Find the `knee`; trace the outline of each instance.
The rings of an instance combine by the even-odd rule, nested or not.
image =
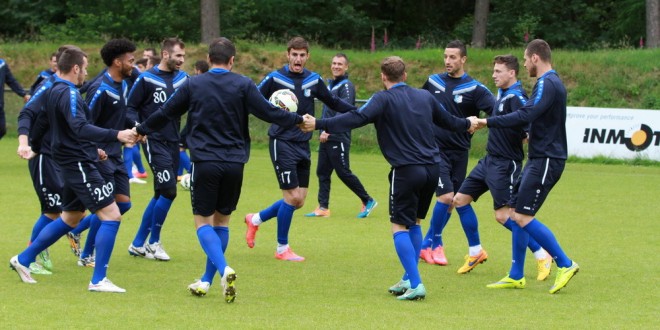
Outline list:
[[[448,205],[452,205],[453,204],[454,194],[450,192],[439,196],[437,196],[437,201]]]
[[[509,218],[508,214],[504,213],[500,213],[496,212],[495,217],[496,221],[499,223],[503,225],[507,220]]]
[[[160,190],[160,196],[161,196],[172,201],[177,197],[177,191],[176,186],[172,187],[163,189]]]
[[[460,194],[455,195],[452,200],[452,205],[455,207],[462,207],[467,205],[471,203],[472,199],[467,195],[462,194],[458,193]]]

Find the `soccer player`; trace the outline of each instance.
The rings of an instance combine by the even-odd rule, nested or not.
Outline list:
[[[141,135],[149,134],[175,120],[189,110],[188,121],[190,132],[187,138],[193,163],[192,167],[191,190],[192,205],[197,235],[202,248],[207,256],[206,271],[200,280],[187,287],[193,295],[203,296],[208,292],[215,273],[219,271],[226,303],[234,302],[236,294],[234,284],[236,273],[227,263],[224,253],[228,244],[230,215],[235,209],[241,193],[244,165],[249,159],[250,141],[247,116],[251,113],[264,120],[277,123],[283,127],[291,127],[302,122],[302,117],[274,106],[264,99],[252,81],[246,77],[232,72],[236,51],[231,41],[225,38],[217,38],[209,44],[208,59],[212,66],[209,72],[192,77],[157,111],[135,129]]]
[[[566,105],[567,97],[566,90],[559,76],[552,68],[550,47],[544,40],[535,39],[528,44],[524,53],[525,65],[530,77],[537,77],[531,97],[525,105],[516,111],[509,114],[478,120],[480,125],[494,128],[513,127],[529,124],[529,135],[528,160],[519,179],[514,186],[514,197],[511,204],[515,206],[515,210],[512,214],[512,264],[508,275],[499,281],[488,285],[489,288],[525,288],[524,270],[525,252],[530,237],[540,244],[554,259],[558,267],[556,279],[549,291],[552,295],[562,289],[579,270],[579,266],[566,255],[552,232],[535,217],[551,190],[561,177],[567,157],[566,120]]]
[[[156,56],[156,49],[151,47],[143,49],[142,58],[147,59],[151,58]],[[149,69],[148,67],[147,69]]]
[[[88,291],[107,292],[125,292],[126,290],[115,285],[106,277],[108,265],[121,219],[120,213],[112,195],[114,186],[105,182],[96,168],[99,157],[103,155],[92,141],[109,142],[117,140],[127,143],[134,143],[137,135],[131,130],[119,130],[99,128],[88,123],[86,117],[87,107],[76,87],[83,82],[88,64],[86,54],[78,48],[70,48],[63,51],[58,61],[58,76],[45,97],[46,108],[38,120],[38,127],[49,127],[52,135],[51,149],[54,161],[60,168],[64,182],[62,202],[62,216],[48,224],[39,234],[33,243],[21,253],[10,259],[10,266],[16,271],[23,282],[32,284],[36,283],[26,266],[33,262],[37,254],[54,243],[79,223],[87,209],[96,214],[102,222],[96,239],[97,261],[92,278],[88,286]],[[44,132],[43,128],[33,132],[32,147],[35,152],[39,151]]]
[[[314,211],[304,216],[311,217],[329,217],[331,213],[329,209],[329,199],[332,174],[334,170],[342,182],[362,200],[362,210],[358,213],[357,218],[366,218],[378,203],[369,195],[356,175],[351,171],[349,159],[351,136],[350,131],[338,134],[330,134],[321,130],[319,138],[320,142],[317,168],[316,173],[319,179],[318,206]],[[355,88],[353,84],[348,78],[347,72],[349,65],[347,56],[341,52],[332,57],[331,68],[333,79],[328,79],[328,87],[332,93],[350,104],[355,104]],[[324,105],[322,112],[322,118],[332,118],[338,113]]]
[[[304,257],[300,256],[293,252],[288,243],[288,236],[294,211],[302,207],[307,196],[311,163],[311,156],[309,142],[312,136],[312,132],[306,133],[297,128],[286,128],[273,123],[269,130],[269,147],[271,159],[283,198],[279,200],[260,212],[246,215],[245,222],[247,226],[246,239],[248,247],[253,248],[256,232],[262,223],[277,216],[277,237],[278,245],[275,258],[288,261],[304,261]],[[355,109],[355,106],[346,103],[329,91],[320,75],[305,69],[305,65],[310,55],[308,42],[301,37],[294,37],[288,42],[287,49],[288,64],[266,76],[258,86],[261,93],[268,99],[275,91],[282,89],[288,89],[295,93],[299,103],[297,113],[302,115],[307,114],[314,114],[314,101],[315,97],[334,110],[340,112],[344,112]]]
[[[154,195],[144,211],[141,223],[133,241],[128,248],[129,254],[136,256],[163,261],[171,260],[160,242],[160,234],[170,208],[177,194],[176,179],[176,173],[179,161],[179,134],[180,118],[170,120],[167,126],[151,135],[143,148],[147,160],[154,176]],[[161,52],[162,58],[159,64],[141,74],[132,87],[128,99],[128,110],[129,118],[136,122],[141,122],[154,112],[171,97],[176,90],[187,81],[188,75],[181,68],[185,61],[185,44],[179,38],[166,38],[161,45]]]
[[[191,173],[191,161],[186,151],[187,147],[186,138],[189,132],[189,127],[186,122],[186,124],[180,133],[179,150],[179,154],[180,158],[179,165],[177,172],[177,181],[181,181],[184,169],[187,173]],[[199,60],[194,63],[194,75],[199,75],[209,71],[209,63],[205,60]]]
[[[15,78],[11,72],[8,63],[4,59],[0,59],[0,127],[0,140],[6,133],[6,118],[4,110],[4,85],[7,84],[11,88],[13,92],[20,96],[27,103],[30,98],[30,95],[26,93],[22,86]]]
[[[469,253],[477,253],[482,249],[478,229],[477,215],[470,204],[489,190],[492,196],[495,215],[495,219],[506,228],[511,230],[513,220],[509,219],[510,208],[507,204],[512,197],[514,185],[520,174],[524,157],[523,141],[526,137],[526,127],[520,126],[509,128],[493,128],[488,131],[487,155],[479,161],[462,184],[453,200],[469,245]],[[518,59],[512,55],[502,55],[494,57],[493,79],[498,90],[497,101],[492,111],[491,117],[504,115],[517,110],[524,105],[527,100],[527,96],[517,78],[519,67]],[[540,246],[536,241],[530,238],[529,247],[537,259],[538,280],[544,280],[549,276],[552,259]]]
[[[43,81],[48,79],[53,76],[56,72],[57,68],[57,53],[52,53],[50,57],[50,63],[49,61],[50,66],[49,68],[40,72],[35,81],[30,88],[29,95],[34,95],[37,89],[41,85]]]
[[[426,137],[435,125],[456,131],[467,131],[477,126],[475,118],[468,119],[456,117],[448,113],[427,91],[409,87],[405,82],[407,75],[404,62],[400,57],[392,56],[384,59],[381,64],[381,79],[386,90],[373,95],[368,102],[359,109],[333,118],[316,120],[312,117],[305,117],[304,129],[322,129],[332,134],[347,131],[373,122],[376,129],[378,142],[382,153],[392,167],[389,175],[390,187],[390,219],[395,249],[405,272],[404,277],[388,290],[400,300],[416,300],[425,298],[426,290],[422,282],[418,267],[419,252],[421,248],[422,234],[419,222],[426,216],[439,176],[439,152],[435,141]]]
[[[465,132],[453,132],[439,128],[435,128],[434,134],[441,153],[441,168],[440,181],[436,189],[437,202],[434,207],[428,230],[423,242],[421,256],[422,260],[430,264],[447,265],[442,238],[442,233],[451,215],[452,203],[455,192],[461,185],[466,175],[472,134]],[[461,41],[455,40],[447,43],[444,54],[445,73],[431,75],[425,83],[422,88],[427,90],[452,114],[460,117],[479,116],[480,110],[490,114],[491,110],[496,102],[495,98],[485,85],[474,79],[465,72],[464,66],[467,60],[467,51],[465,46]],[[459,273],[464,273],[471,270],[470,265],[475,265],[486,260],[488,256],[485,249],[469,255],[466,259],[465,265],[459,269]]]

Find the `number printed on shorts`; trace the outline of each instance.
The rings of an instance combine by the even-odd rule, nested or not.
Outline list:
[[[280,173],[281,178],[281,182],[287,184],[291,183],[290,178],[291,171],[285,171]]]
[[[58,206],[62,205],[61,200],[61,198],[59,194],[54,194],[50,193],[47,195],[48,205],[48,206],[52,207],[54,206]]]
[[[159,172],[156,175],[156,177],[159,183],[167,182],[170,181],[171,177],[171,175],[169,171],[167,170],[163,170],[165,171]]]
[[[154,99],[154,103],[158,104],[159,103],[165,103],[167,100],[167,95],[165,91],[163,90],[159,90],[161,91],[155,91],[153,94]]]
[[[113,187],[113,183],[109,182],[99,188],[100,187],[98,187],[94,189],[94,193],[97,197],[97,201],[101,201],[105,199],[110,197],[113,193],[114,188]]]

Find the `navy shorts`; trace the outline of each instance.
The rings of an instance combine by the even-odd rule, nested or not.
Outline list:
[[[121,158],[113,157],[109,157],[107,160],[98,162],[97,167],[106,183],[112,183],[114,190],[114,195],[125,195],[130,197],[130,190],[127,171],[123,161]]]
[[[309,184],[311,161],[311,153],[308,141],[287,141],[270,138],[269,144],[269,148],[271,159],[278,181],[280,189],[287,190],[298,187],[307,188]]]
[[[177,172],[179,165],[180,156],[179,151],[179,146],[178,142],[161,141],[148,139],[143,148],[145,156],[152,170],[154,178],[154,190],[156,191],[176,188],[177,180]]]
[[[513,196],[513,192],[514,184],[517,182],[521,172],[521,162],[509,159],[487,155],[487,156],[479,160],[478,164],[474,167],[459,189],[458,192],[472,197],[475,202],[481,195],[490,190],[493,200],[493,206],[495,210],[508,205]]]
[[[438,163],[439,167],[439,177],[436,188],[435,192],[436,196],[440,196],[448,193],[452,193],[455,191],[453,181],[451,177],[451,167],[445,155],[441,153],[440,156],[440,162]]]
[[[236,208],[241,193],[244,168],[244,163],[212,161],[203,161],[192,163],[191,186],[191,202],[194,215],[209,216],[213,215],[216,211],[223,215],[230,215]]]
[[[424,219],[427,213],[437,185],[439,174],[439,164],[431,165],[411,165],[403,166],[391,169],[389,174],[390,188],[390,222],[408,227],[416,225],[417,219]]]
[[[112,183],[106,183],[97,168],[96,163],[88,162],[77,162],[75,163],[60,164],[60,168],[64,182],[63,195],[62,197],[63,201],[62,211],[78,211],[82,212],[88,209],[92,214],[114,202],[114,188]]]
[[[454,194],[461,186],[466,176],[468,163],[469,159],[469,150],[440,150],[441,155],[444,155],[447,162],[449,166],[450,176],[453,187]]]
[[[517,213],[534,216],[538,211],[547,197],[550,191],[559,180],[563,172],[566,161],[562,159],[544,158],[536,158],[534,159],[529,159],[522,171],[522,174],[514,187],[514,196],[511,201],[510,205],[514,206]]]
[[[61,213],[62,209],[62,193],[64,184],[62,178],[59,166],[55,163],[51,157],[47,155],[40,154],[28,161],[29,170],[35,191],[39,199],[42,213]]]

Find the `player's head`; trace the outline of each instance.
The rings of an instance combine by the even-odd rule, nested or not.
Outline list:
[[[381,78],[385,83],[385,80],[391,83],[398,83],[406,80],[405,64],[401,57],[395,56],[391,56],[385,58],[381,63]]]
[[[501,88],[508,88],[512,85],[517,81],[517,76],[519,69],[519,63],[517,57],[510,55],[499,55],[494,58],[493,64],[494,62],[493,74],[492,76],[494,80],[496,87]]]
[[[455,40],[448,43],[445,48],[444,53],[444,62],[446,71],[450,76],[455,77],[461,77],[464,73],[464,65],[467,60],[467,50],[465,46],[460,40]]]
[[[524,53],[524,58],[525,60],[524,65],[528,71],[530,77],[537,77],[539,64],[548,65],[548,67],[551,63],[551,50],[549,44],[545,41],[541,39],[533,39],[527,46]]]
[[[199,60],[195,62],[194,67],[194,71],[196,75],[204,73],[209,71],[209,65],[207,61],[205,60]]]
[[[296,73],[302,73],[304,69],[306,62],[309,57],[309,43],[303,38],[298,36],[293,38],[288,42],[287,47],[287,56],[289,64],[289,71]]]
[[[234,59],[236,53],[236,49],[233,43],[229,39],[222,37],[212,40],[209,46],[208,57],[208,61],[213,65],[222,65],[232,67]]]
[[[162,70],[171,71],[180,70],[182,66],[185,61],[185,45],[181,39],[177,38],[167,38],[162,42],[161,47],[161,64],[165,64],[158,67]]]
[[[143,58],[148,59],[148,58],[156,56],[156,52],[155,48],[146,48],[143,50],[142,57]]]
[[[140,71],[143,72],[147,70],[147,65],[149,60],[146,58],[142,58],[135,61],[135,64]]]
[[[331,69],[333,77],[335,78],[340,77],[345,75],[349,67],[349,61],[347,57],[344,53],[337,53],[332,59],[331,65]]]
[[[71,75],[72,82],[77,85],[81,85],[84,81],[84,79],[87,74],[87,64],[88,66],[87,54],[83,52],[80,48],[76,47],[72,48],[68,48],[62,51],[58,59],[58,69],[62,75]]]
[[[53,52],[50,57],[50,61],[49,62],[51,71],[56,71],[57,69],[57,52]]]
[[[136,47],[134,43],[126,39],[120,38],[122,39],[112,39],[105,44],[100,51],[101,58],[102,58],[105,65],[112,70],[117,70],[123,78],[130,77],[133,69],[133,65],[135,61],[134,53],[136,49]]]

